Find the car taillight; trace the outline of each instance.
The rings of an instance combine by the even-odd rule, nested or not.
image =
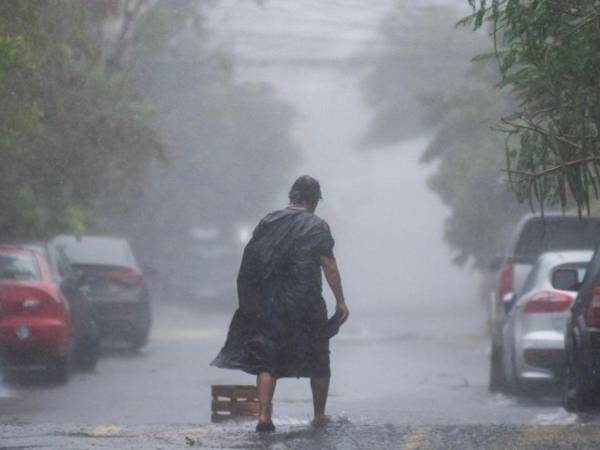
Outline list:
[[[139,272],[129,269],[124,269],[108,272],[105,275],[109,281],[118,283],[126,285],[141,285],[143,282],[143,275]]]
[[[21,303],[22,313],[27,314],[32,314],[36,316],[51,317],[57,317],[61,316],[65,306],[61,304],[61,302],[50,296],[40,292],[38,295],[29,297],[22,300]]]
[[[40,300],[35,298],[28,298],[30,299],[25,299],[22,303],[23,308],[27,310],[33,310],[39,308],[41,304]]]
[[[507,294],[513,291],[513,264],[509,262],[503,264],[500,270],[499,280],[498,285],[498,299],[502,300],[505,296]]]
[[[586,322],[589,327],[600,327],[600,287],[594,288],[591,304],[587,312]]]
[[[535,294],[524,304],[524,314],[541,313],[554,313],[566,311],[571,305],[573,298],[569,295],[561,292],[543,291]]]

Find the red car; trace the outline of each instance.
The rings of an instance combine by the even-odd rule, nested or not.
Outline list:
[[[67,381],[70,370],[69,360],[72,345],[71,324],[69,306],[60,289],[53,280],[50,270],[43,256],[32,250],[16,246],[0,245],[0,353],[2,364],[10,371],[22,369],[43,369],[48,371],[52,379],[59,382]]]

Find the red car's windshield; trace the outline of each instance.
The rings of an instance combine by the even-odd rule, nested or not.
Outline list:
[[[26,252],[11,252],[3,250],[0,250],[0,280],[33,281],[40,280],[41,276],[39,267],[36,258],[32,253]]]

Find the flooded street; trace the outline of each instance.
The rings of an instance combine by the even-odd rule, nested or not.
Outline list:
[[[7,211],[20,211],[13,231],[11,219],[4,229],[10,243],[3,251],[25,253],[35,262],[21,270],[7,270],[1,281],[15,285],[0,292],[0,319],[6,318],[1,302],[14,295],[23,281],[37,281],[54,293],[71,288],[97,308],[82,328],[98,350],[100,314],[111,316],[129,344],[107,341],[101,346],[100,359],[93,371],[74,371],[65,384],[30,375],[0,382],[0,449],[204,449],[322,450],[600,449],[600,413],[569,413],[562,407],[560,385],[519,396],[490,391],[490,294],[501,299],[501,311],[507,316],[517,300],[516,269],[494,241],[509,235],[504,215],[519,217],[525,209],[500,209],[508,191],[496,155],[472,157],[480,152],[479,128],[497,106],[478,91],[448,92],[443,68],[461,66],[452,59],[470,49],[440,49],[436,27],[448,10],[458,17],[469,11],[467,0],[215,0],[210,7],[181,1],[181,9],[165,7],[169,2],[105,2],[107,6],[82,12],[89,15],[90,40],[97,39],[97,49],[79,43],[63,59],[75,55],[74,74],[87,64],[79,53],[88,53],[90,71],[79,83],[94,94],[89,102],[74,97],[63,109],[73,108],[74,124],[91,114],[72,105],[89,104],[103,112],[81,136],[68,137],[74,148],[89,139],[90,167],[68,167],[66,161],[77,159],[60,139],[71,125],[62,123],[60,100],[38,110],[38,98],[21,111],[23,140],[8,138],[15,156],[34,141],[38,152],[19,157],[26,176],[43,174],[45,165],[36,165],[39,148],[54,140],[58,149],[49,186],[23,184]],[[289,210],[318,214],[331,227],[335,256],[311,251],[318,273],[327,261],[340,265],[344,294],[333,295],[329,278],[323,292],[330,317],[345,295],[351,318],[330,342],[332,373],[325,426],[313,427],[313,399],[309,379],[279,378],[274,398],[274,434],[255,433],[255,420],[211,423],[211,385],[255,385],[256,378],[237,370],[224,370],[209,365],[224,344],[236,305],[236,278],[243,250],[257,221],[271,210],[286,208],[292,179],[307,173],[319,180],[323,198],[312,203],[290,199]],[[28,242],[66,232],[74,248],[97,232],[126,245],[126,256],[115,263],[102,243],[77,262],[63,247]],[[14,321],[4,334],[9,345],[28,344],[32,331],[24,324],[50,297],[28,289],[17,298]],[[93,103],[111,97],[118,120],[109,128],[103,109]],[[14,92],[71,92],[57,74],[59,89],[18,85]],[[35,121],[59,116],[57,130],[46,136]],[[126,321],[137,314],[132,305],[152,304],[137,318],[148,329]],[[451,75],[471,89],[473,70]],[[420,20],[416,26],[429,26],[423,36],[411,36],[411,19]],[[376,126],[381,111],[387,118],[392,138]],[[56,17],[62,17],[54,8],[39,14],[53,27]],[[60,325],[70,332],[70,306],[66,305]],[[406,81],[376,61],[397,64]],[[389,91],[376,91],[379,69]],[[394,132],[418,122],[428,122],[405,134]],[[70,356],[57,355],[68,375]],[[44,257],[58,266],[39,270]],[[275,270],[258,278],[261,289]],[[480,154],[497,146],[484,140]],[[127,110],[121,88],[133,98]],[[10,62],[21,71],[32,62]],[[66,341],[54,346],[66,354]],[[380,131],[381,142],[369,142]],[[14,46],[24,42],[17,32]],[[438,169],[450,166],[450,176]]]
[[[548,435],[565,437],[565,448],[570,448],[573,436],[570,427],[590,420],[565,413],[555,395],[519,400],[499,394],[489,394],[487,387],[487,345],[479,314],[473,309],[461,308],[425,314],[417,308],[388,310],[375,313],[357,313],[332,344],[332,385],[328,408],[333,422],[316,432],[311,426],[311,400],[308,382],[291,379],[282,380],[278,385],[274,408],[278,433],[272,437],[255,437],[253,422],[210,424],[210,384],[253,384],[254,377],[207,366],[222,344],[229,318],[223,314],[204,315],[201,311],[162,307],[157,310],[157,321],[149,346],[138,354],[112,348],[105,349],[97,369],[92,374],[75,374],[67,387],[30,384],[2,386],[0,422],[2,431],[2,448],[183,448],[187,436],[198,440],[200,448],[272,448],[277,449],[354,448],[508,448],[508,443],[520,443],[531,445],[523,448],[543,448]],[[585,434],[586,443],[599,442],[600,433]],[[549,426],[540,436],[537,426]]]

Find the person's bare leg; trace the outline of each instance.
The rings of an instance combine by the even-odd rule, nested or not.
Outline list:
[[[327,400],[330,381],[330,377],[323,377],[321,378],[311,378],[311,386],[313,398],[314,416],[314,420],[316,424],[325,420],[326,418],[325,411]]]
[[[268,424],[271,422],[273,410],[272,403],[276,384],[276,380],[270,373],[262,372],[257,377],[257,386],[259,402],[259,424]]]

